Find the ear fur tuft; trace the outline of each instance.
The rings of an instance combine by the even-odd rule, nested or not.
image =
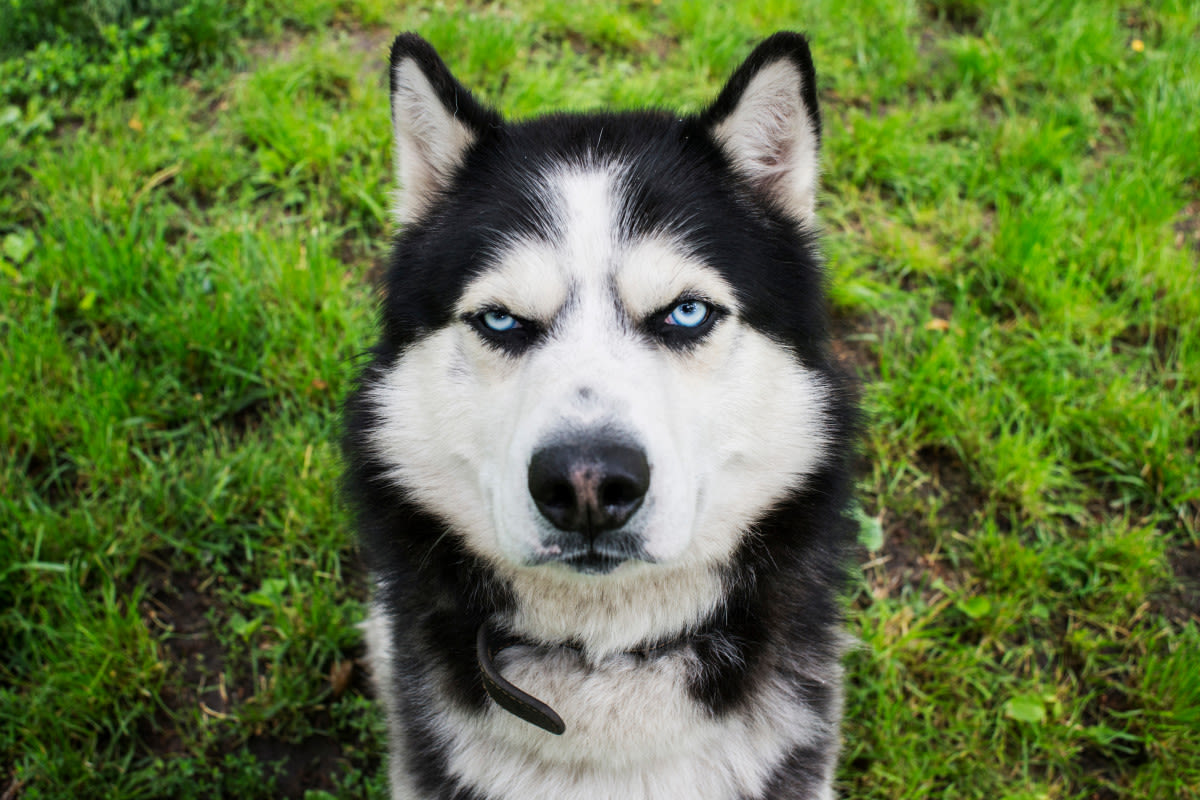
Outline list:
[[[389,68],[392,123],[394,131],[395,163],[398,184],[392,216],[401,225],[419,220],[439,194],[449,186],[471,147],[490,131],[502,125],[500,115],[479,103],[454,77],[431,45],[415,33],[403,33],[393,41]]]
[[[800,223],[807,223],[815,217],[816,194],[819,178],[819,157],[821,126],[816,91],[816,75],[807,41],[801,34],[782,32],[765,39],[735,72],[710,108],[701,115],[701,120],[738,171],[761,196],[776,204]]]

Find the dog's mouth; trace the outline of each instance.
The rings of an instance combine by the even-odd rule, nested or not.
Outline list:
[[[630,558],[605,554],[589,549],[588,551],[560,560],[563,564],[580,573],[590,575],[605,575],[610,573]]]
[[[610,536],[606,535],[585,543],[577,542],[551,541],[542,546],[532,565],[561,564],[581,574],[598,576],[610,574],[623,564],[630,561],[653,563],[654,559],[646,553],[639,536]]]

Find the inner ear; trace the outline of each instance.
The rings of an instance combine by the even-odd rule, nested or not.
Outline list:
[[[732,76],[712,106],[702,115],[701,120],[730,159],[734,167],[758,194],[803,223],[814,217],[819,173],[820,119],[815,88],[816,76],[807,42],[802,35],[791,33],[778,33],[761,43]]]
[[[463,164],[471,147],[502,124],[499,114],[479,103],[454,77],[431,45],[416,34],[406,33],[397,37],[392,46],[390,62],[391,112],[394,132],[395,164],[398,186],[393,216],[402,225],[421,219],[440,193],[446,190]]]

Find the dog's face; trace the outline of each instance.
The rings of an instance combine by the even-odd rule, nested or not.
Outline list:
[[[581,581],[610,581],[660,570],[704,569],[728,559],[759,519],[821,464],[828,446],[826,411],[831,386],[820,369],[825,341],[821,280],[811,239],[819,134],[811,63],[791,39],[777,37],[760,46],[705,114],[684,119],[658,113],[558,116],[510,126],[469,96],[428,46],[416,37],[400,37],[392,53],[392,106],[400,187],[395,214],[400,225],[384,306],[384,339],[375,370],[364,379],[364,394],[374,411],[373,454],[410,500],[442,520],[464,548],[511,574],[535,571]]]

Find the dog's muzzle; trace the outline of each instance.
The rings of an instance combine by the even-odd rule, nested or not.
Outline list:
[[[646,559],[641,536],[626,526],[642,504],[650,485],[650,467],[643,449],[621,442],[591,438],[554,443],[537,450],[531,460],[528,473],[528,490],[540,513],[557,530],[544,541],[544,561],[560,561],[585,573],[607,573],[624,561],[634,558]]]

